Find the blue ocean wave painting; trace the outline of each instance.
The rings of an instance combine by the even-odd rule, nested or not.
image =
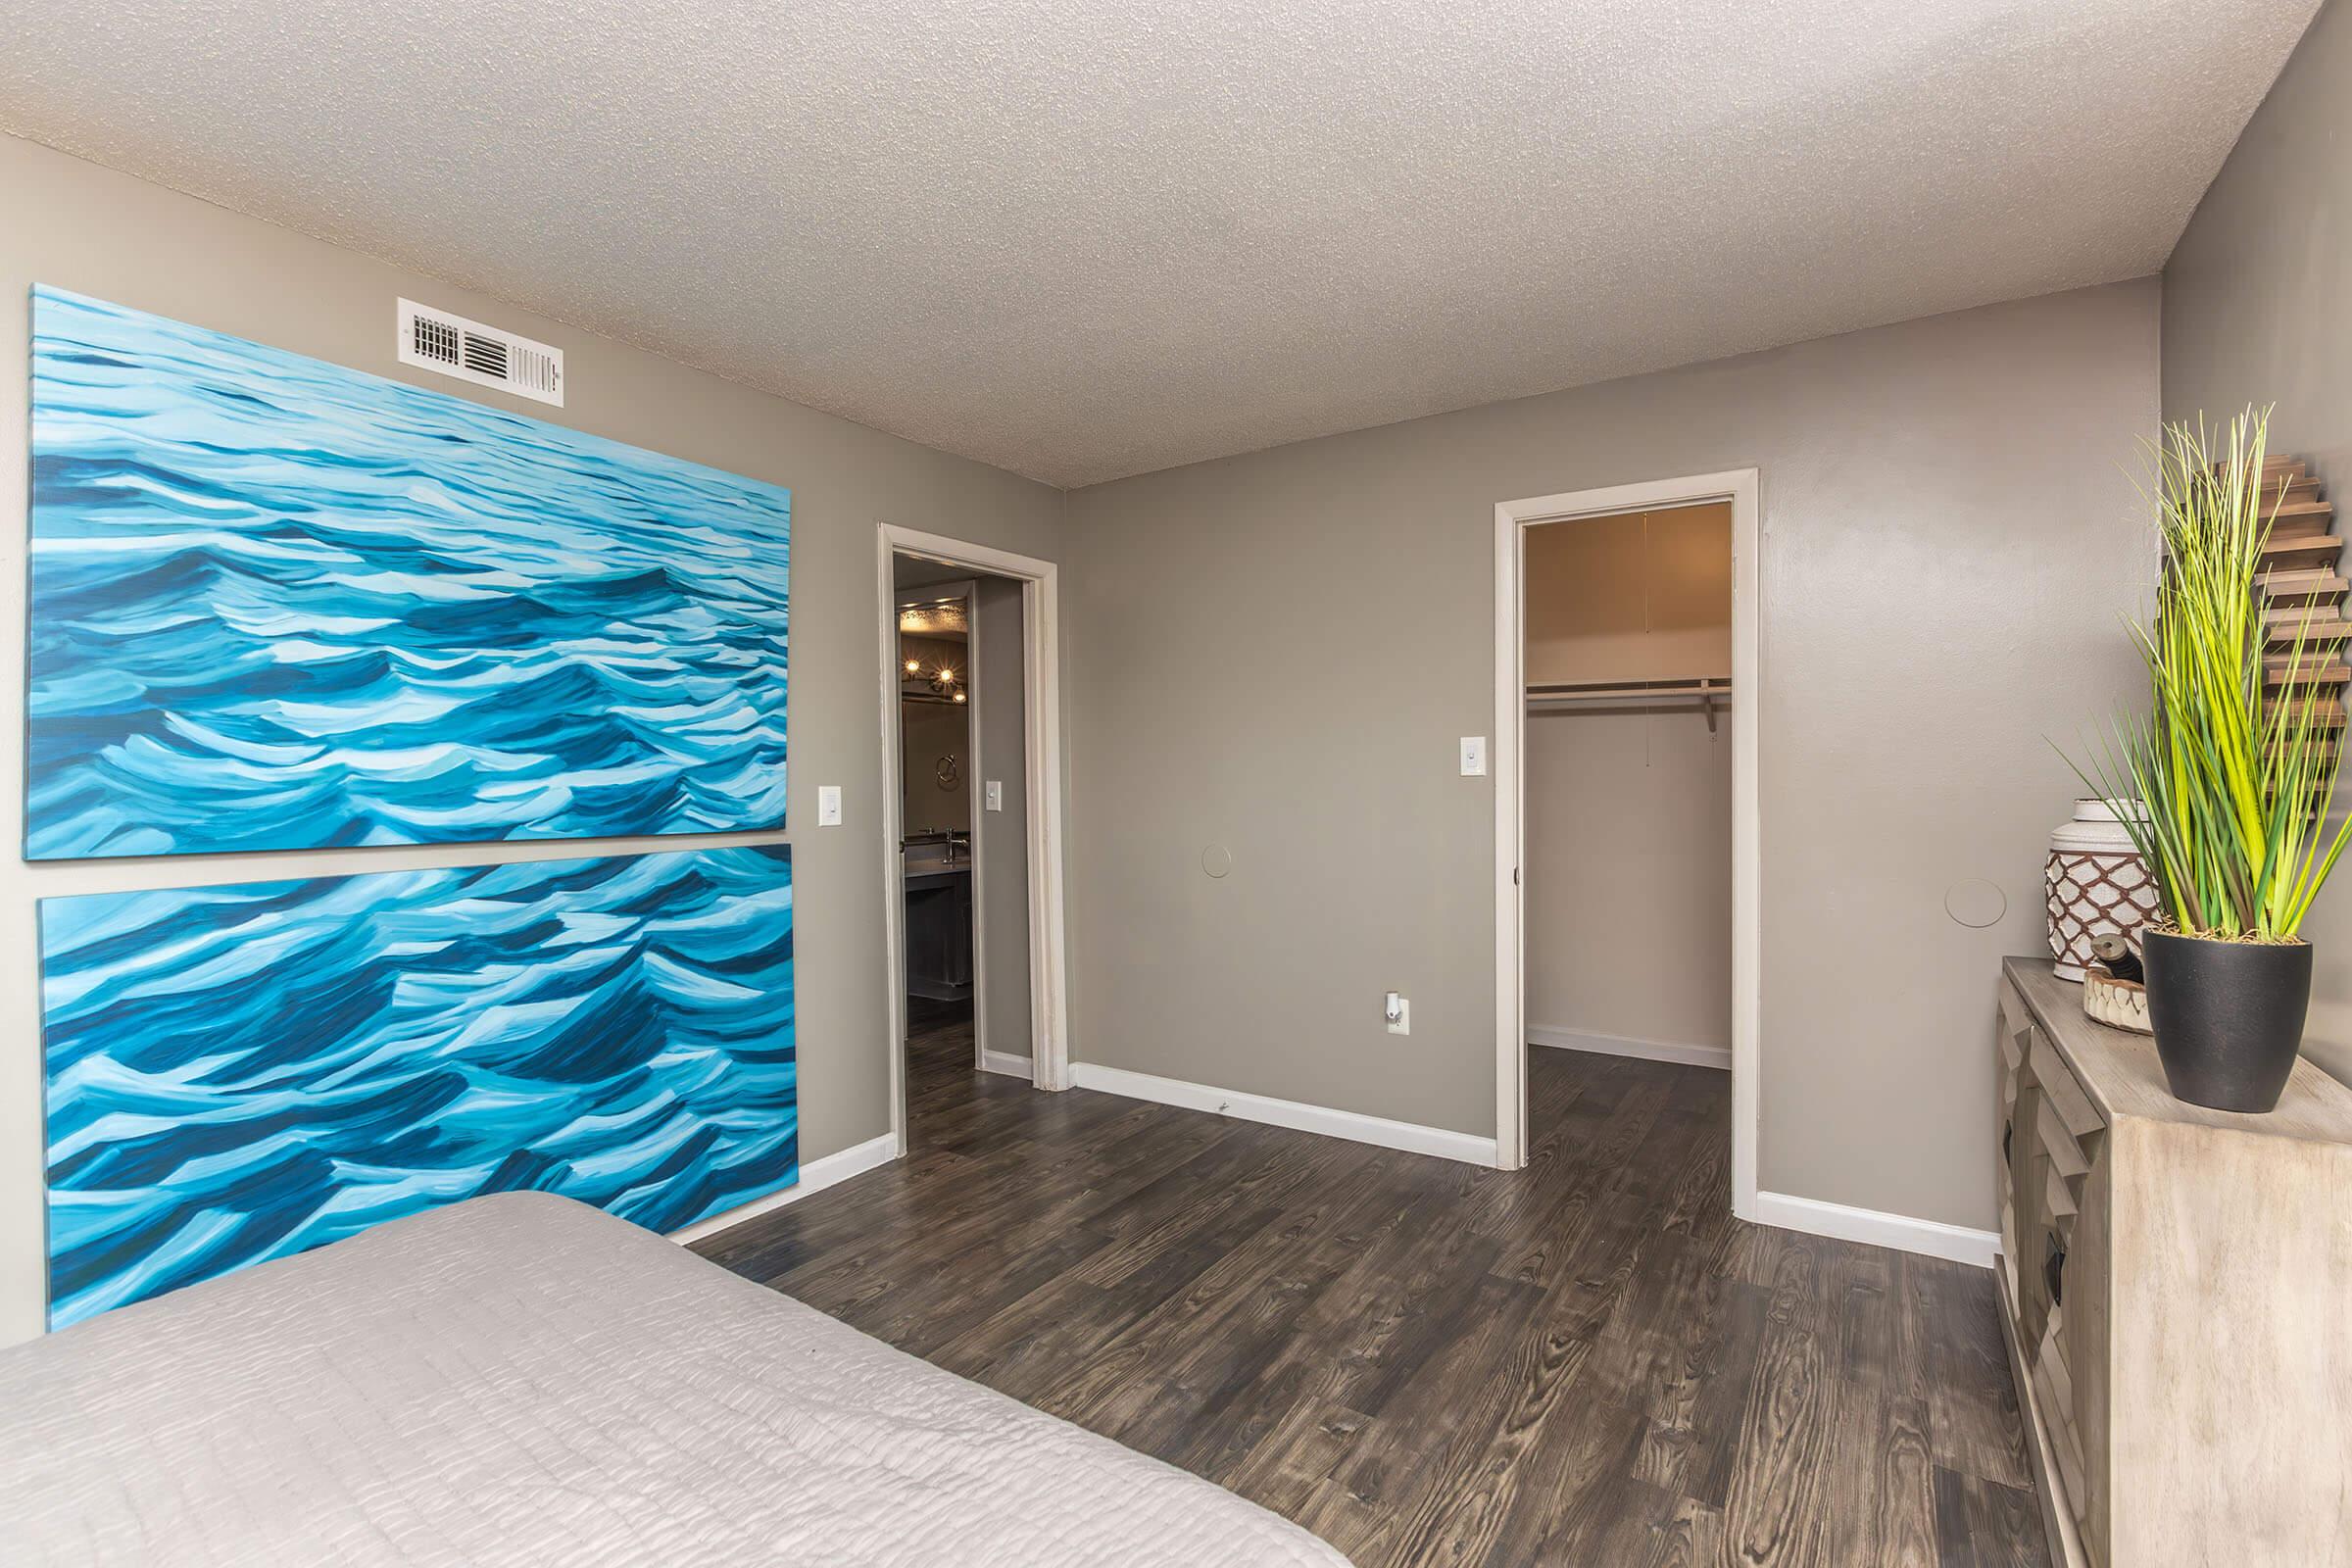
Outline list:
[[[27,857],[45,858],[763,829],[785,820],[789,492],[662,455],[43,286],[33,298]]]
[[[299,1252],[401,1215],[484,1193],[531,1187],[580,1199],[658,1231],[669,1231],[776,1190],[798,1179],[792,893],[788,848],[762,846],[42,900],[51,1326],[56,1327],[250,1263]]]

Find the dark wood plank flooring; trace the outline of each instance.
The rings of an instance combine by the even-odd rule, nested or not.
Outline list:
[[[1506,1174],[1082,1091],[1051,1096],[973,1068],[969,1022],[934,1019],[909,1047],[910,1156],[700,1244],[703,1253],[927,1359],[1222,1484],[1316,1531],[1359,1564],[2042,1565],[2041,1528],[1985,1271],[1740,1223],[1729,1217],[1729,1080],[1719,1072],[1540,1049],[1533,1054],[1530,1168]]]

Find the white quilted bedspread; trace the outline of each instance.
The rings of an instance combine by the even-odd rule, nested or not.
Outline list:
[[[562,1199],[518,1193],[475,1200],[115,1312],[0,1355],[0,1563],[569,1565],[669,1564],[1115,1565],[1342,1565],[1345,1559],[1306,1533],[1218,1488],[915,1359],[626,1223]]]

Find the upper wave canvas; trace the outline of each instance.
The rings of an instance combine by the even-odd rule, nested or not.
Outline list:
[[[33,295],[27,856],[46,858],[763,829],[785,820],[789,492],[693,464],[44,286]]]

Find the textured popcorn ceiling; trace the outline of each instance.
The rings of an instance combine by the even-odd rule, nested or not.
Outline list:
[[[1064,485],[2155,270],[2314,11],[2312,0],[1081,0],[564,3],[560,0],[24,0],[0,50],[0,126],[915,439]]]

